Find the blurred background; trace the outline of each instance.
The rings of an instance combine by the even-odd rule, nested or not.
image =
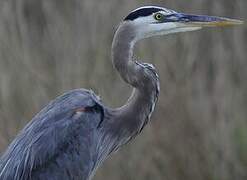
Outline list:
[[[160,73],[161,87],[160,96],[152,121],[137,138],[108,159],[97,172],[95,180],[105,179],[110,180],[230,180],[247,180],[247,44],[247,26],[243,25],[238,27],[205,29],[201,31],[178,34],[144,40],[136,46],[136,56],[145,62],[154,63]],[[68,90],[84,87],[93,89],[96,93],[100,94],[105,104],[112,107],[123,105],[131,93],[131,88],[122,81],[112,66],[110,56],[112,38],[119,23],[131,10],[143,5],[157,5],[188,13],[215,15],[241,19],[247,21],[247,0],[163,0],[158,1],[136,0],[131,1],[121,0],[0,0],[0,154],[33,116],[52,99]]]

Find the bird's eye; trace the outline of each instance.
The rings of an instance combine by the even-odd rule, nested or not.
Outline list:
[[[158,20],[159,21],[163,19],[163,14],[159,13],[156,13],[154,16],[155,20]]]

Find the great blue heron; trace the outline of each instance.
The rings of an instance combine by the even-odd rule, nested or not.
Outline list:
[[[0,180],[29,180],[33,179],[38,180],[87,180],[92,178],[96,170],[109,155],[141,132],[144,127],[148,122],[153,111],[159,94],[159,78],[153,65],[132,60],[134,45],[138,40],[153,36],[181,32],[197,30],[209,26],[220,26],[241,24],[241,21],[226,18],[179,13],[165,8],[153,6],[144,6],[133,11],[123,20],[116,31],[112,45],[112,58],[114,66],[124,81],[132,86],[134,90],[126,104],[119,108],[114,109],[104,106],[99,97],[91,91],[83,89],[78,89],[70,91],[55,99],[36,115],[17,136],[9,146],[1,158],[0,165]]]

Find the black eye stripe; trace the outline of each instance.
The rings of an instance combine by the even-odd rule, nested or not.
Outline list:
[[[157,8],[141,8],[143,9],[139,9],[130,13],[124,20],[133,20],[138,18],[139,17],[143,17],[151,15],[156,12],[161,11],[163,11],[163,9]]]

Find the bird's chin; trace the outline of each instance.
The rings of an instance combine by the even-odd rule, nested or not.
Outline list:
[[[182,32],[186,32],[199,30],[203,27],[197,26],[199,27],[195,26],[180,26],[182,27],[178,27],[170,29],[163,30],[157,31],[150,33],[146,34],[139,39],[137,40],[149,38],[155,36],[161,36],[170,34]]]
[[[178,27],[167,32],[167,34],[173,33],[186,32],[199,30],[203,27],[197,26],[181,26],[183,27]]]

